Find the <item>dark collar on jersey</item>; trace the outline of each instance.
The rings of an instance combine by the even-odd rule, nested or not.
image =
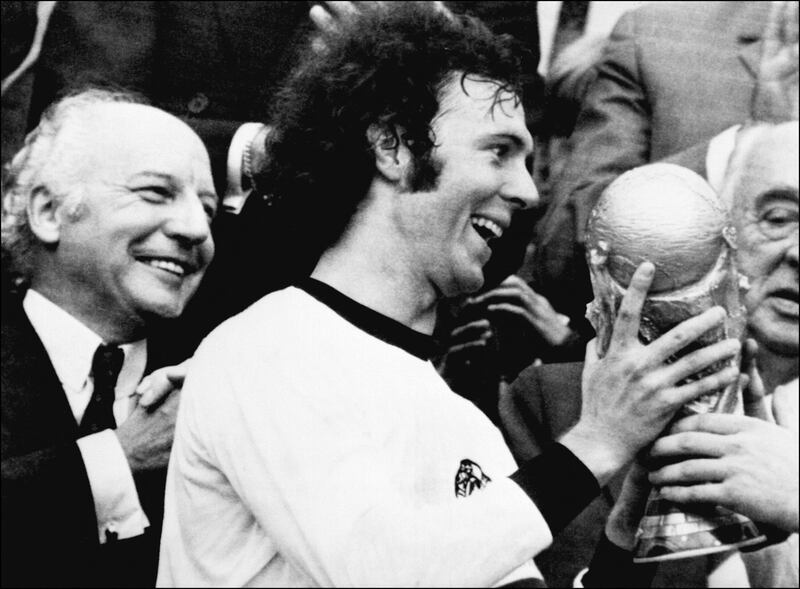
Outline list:
[[[299,281],[294,285],[330,308],[342,317],[360,329],[385,342],[398,347],[423,360],[429,360],[441,353],[439,344],[433,337],[414,330],[403,324],[372,309],[354,300],[327,284],[312,278],[306,278]]]

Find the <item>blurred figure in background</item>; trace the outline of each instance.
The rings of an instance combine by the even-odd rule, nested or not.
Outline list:
[[[723,167],[714,156],[714,137],[747,120],[790,120],[798,116],[788,101],[781,104],[770,98],[783,91],[797,95],[797,2],[739,2],[667,3],[657,2],[624,14],[612,33],[586,98],[570,143],[570,158],[559,178],[554,178],[552,201],[536,232],[534,264],[534,287],[552,303],[556,310],[570,317],[574,329],[587,339],[592,331],[583,318],[586,303],[592,298],[584,255],[584,232],[587,216],[603,189],[622,172],[648,162],[663,160],[681,164],[702,174],[718,189]],[[733,141],[727,135],[721,141]]]
[[[749,279],[750,287],[744,300],[749,316],[748,333],[758,344],[757,365],[751,370],[751,380],[762,383],[763,397],[752,401],[765,406],[749,409],[749,417],[717,414],[680,421],[673,430],[675,434],[657,441],[652,453],[655,458],[673,460],[680,456],[687,461],[660,469],[649,477],[653,483],[663,487],[666,498],[683,503],[705,501],[720,504],[792,534],[788,540],[774,547],[741,554],[751,587],[796,587],[800,581],[798,569],[798,404],[800,400],[798,359],[800,355],[800,298],[798,238],[798,166],[800,135],[797,121],[778,125],[761,124],[746,127],[738,133],[736,145],[723,185],[722,197],[731,208],[737,235],[737,262],[740,272]],[[721,576],[719,586],[729,586],[734,580]]]

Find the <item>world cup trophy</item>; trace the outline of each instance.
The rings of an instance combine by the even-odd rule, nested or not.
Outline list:
[[[597,333],[597,352],[602,357],[606,353],[621,300],[636,268],[645,260],[655,264],[655,275],[642,311],[639,339],[648,344],[679,323],[716,305],[726,308],[727,316],[723,324],[707,333],[669,361],[723,339],[743,337],[747,314],[739,300],[748,284],[737,273],[734,263],[735,234],[726,209],[709,185],[698,174],[677,165],[658,163],[637,168],[622,175],[605,190],[591,214],[587,228],[587,256],[595,299],[587,306],[587,316]],[[748,518],[718,506],[680,507],[666,500],[654,489],[649,496],[645,513],[636,535],[634,562],[650,562],[690,557],[759,543],[766,540]],[[741,408],[741,388],[737,382],[724,388],[704,395],[685,405],[675,419],[692,414],[712,412],[735,412]],[[728,365],[738,366],[740,357],[716,363],[680,383],[697,380]]]

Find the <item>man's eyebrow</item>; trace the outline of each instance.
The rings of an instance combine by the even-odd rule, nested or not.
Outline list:
[[[134,174],[128,178],[128,183],[140,179],[158,179],[171,184],[175,184],[176,183],[175,179],[172,175],[165,173],[153,171],[143,171]]]
[[[135,174],[128,178],[128,183],[141,179],[153,179],[160,180],[166,183],[171,187],[175,187],[178,183],[175,177],[167,173],[152,171],[143,171]],[[204,190],[202,189],[198,191],[198,196],[202,198],[211,198],[216,200],[220,199],[215,190]]]
[[[789,186],[780,186],[776,187],[773,187],[759,195],[756,202],[759,207],[779,201],[790,201],[797,203],[799,199],[798,188]]]

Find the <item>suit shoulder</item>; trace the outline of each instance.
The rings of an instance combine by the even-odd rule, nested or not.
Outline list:
[[[708,34],[728,36],[753,27],[751,21],[763,21],[764,7],[755,2],[709,2],[675,1],[673,2],[651,2],[625,13],[618,21],[615,31],[628,29],[637,39],[646,39],[650,38],[671,40],[676,43],[682,39],[698,40],[698,35]]]

